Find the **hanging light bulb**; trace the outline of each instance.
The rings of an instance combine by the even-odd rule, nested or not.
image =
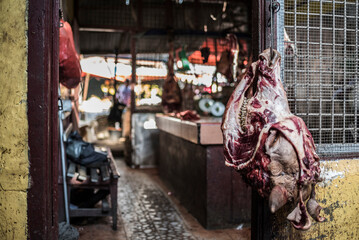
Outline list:
[[[101,87],[101,91],[104,93],[108,93],[109,89],[107,88],[109,87],[104,84],[102,84]]]
[[[109,94],[111,95],[115,95],[116,90],[115,89],[112,85],[108,90]]]

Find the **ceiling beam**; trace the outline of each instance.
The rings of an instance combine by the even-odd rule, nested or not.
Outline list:
[[[84,32],[99,32],[116,33],[120,33],[125,32],[124,30],[112,28],[107,28],[91,27],[93,28],[89,27],[81,27],[80,26],[79,31]]]
[[[181,36],[189,35],[190,36],[209,36],[207,37],[215,36],[217,37],[226,36],[226,34],[231,33],[235,34],[239,38],[250,38],[250,33],[242,33],[226,31],[216,32],[212,31],[206,32],[203,30],[199,30],[177,29],[173,29],[172,31],[174,35]],[[86,25],[79,28],[80,32],[106,32],[110,33],[127,32],[133,32],[133,28],[129,27],[108,26],[104,25]],[[157,29],[151,29],[147,28],[137,34],[139,37],[148,36],[164,36],[168,34],[168,29],[161,28]]]
[[[81,30],[79,31],[92,31],[99,32],[103,31],[105,32],[109,31],[114,32],[128,32],[132,31],[136,29],[135,27],[113,26],[115,25],[102,25],[93,24],[89,25],[80,25],[79,29]]]

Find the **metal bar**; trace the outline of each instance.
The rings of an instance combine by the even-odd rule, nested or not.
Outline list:
[[[329,143],[334,146],[339,142],[347,147],[346,151],[358,149],[349,144],[347,136],[350,131],[354,139],[351,143],[358,143],[358,94],[358,67],[359,58],[358,15],[358,1],[338,0],[327,1],[323,0],[317,1],[314,5],[312,0],[293,0],[291,9],[285,9],[286,22],[284,26],[293,39],[285,42],[295,45],[297,49],[295,56],[285,55],[285,61],[290,62],[294,61],[292,66],[288,65],[283,71],[288,75],[289,85],[295,96],[287,101],[297,110],[293,112],[304,119],[316,121],[317,125],[312,128],[308,124],[309,130],[314,131],[314,137],[319,146]],[[316,99],[310,99],[310,89],[320,90]],[[313,60],[317,62],[315,70],[308,64]],[[311,76],[317,76],[318,84],[310,80]],[[310,107],[315,105],[320,107],[316,113]],[[340,104],[343,108],[337,113],[335,107]],[[344,81],[337,82],[338,75],[343,77]],[[297,96],[301,91],[306,91],[305,96]],[[303,39],[300,34],[307,32],[307,37]],[[348,99],[349,93],[355,93],[353,98]],[[354,107],[353,111],[349,112],[349,105]],[[299,109],[299,105],[304,107],[306,103],[306,109]],[[330,153],[338,152],[336,148]],[[328,37],[329,33],[333,36]],[[349,84],[349,76],[351,81]]]
[[[297,41],[297,44],[306,44],[304,45],[308,44],[315,45],[320,45],[320,43],[318,42],[309,42]],[[322,43],[322,46],[332,46],[333,44],[331,43]],[[356,45],[354,44],[346,44],[346,46],[352,47],[356,47]],[[337,46],[344,46],[344,44],[335,44]],[[287,41],[287,43],[291,43],[294,44],[294,41]],[[310,56],[312,57],[319,58],[319,56]],[[298,54],[297,56],[299,57],[300,56],[305,56],[303,55]],[[329,57],[325,57],[323,58],[328,58],[329,60]]]
[[[326,14],[322,14],[322,16],[331,17],[333,16],[338,17],[343,17],[343,15],[338,15]],[[317,17],[321,15],[318,13],[309,13],[309,16],[312,16]],[[288,14],[294,14],[294,12],[285,12]],[[348,18],[356,18],[353,16],[348,16]],[[300,13],[298,14],[301,15],[306,15],[308,14]],[[349,4],[349,2],[346,3]]]
[[[131,82],[130,86],[131,86],[131,112],[132,114],[135,110],[136,105],[135,100],[135,95],[134,88],[136,84],[136,38],[132,36],[131,39],[131,52],[132,60],[131,64],[132,68]]]
[[[318,130],[326,131],[330,131],[332,130],[331,126],[330,128],[307,128],[311,131],[320,131]],[[337,131],[342,131],[342,128],[340,127],[336,128],[333,129]],[[347,128],[347,130],[354,130],[354,128]]]
[[[320,30],[320,27],[310,26],[309,28],[313,30]],[[329,27],[323,27],[322,30],[325,30],[332,31],[333,29]],[[308,27],[304,26],[297,26],[297,29],[305,29]],[[288,25],[284,26],[289,29],[294,27],[289,25]],[[353,29],[347,29],[347,31],[351,31],[353,32],[357,30]],[[343,30],[343,28],[336,28],[333,30]],[[342,15],[341,17],[343,17]]]
[[[298,44],[305,44],[320,45],[320,43],[318,42],[311,42],[297,41]],[[333,44],[331,43],[322,43],[323,46],[330,46]],[[344,46],[344,44],[337,43],[333,43],[337,46]],[[347,46],[351,46],[354,47],[357,45],[353,44],[347,44]],[[289,43],[296,43],[293,41],[286,41]],[[313,29],[315,30],[319,30],[319,28],[317,29]],[[339,30],[344,30],[342,29],[336,29]],[[333,31],[334,31],[334,29],[330,29]],[[306,28],[301,28],[304,29],[308,29]],[[299,28],[298,26],[297,28]]]
[[[319,129],[320,127],[319,134],[319,144],[323,143],[322,142],[322,129],[321,131],[322,125],[322,70],[322,58],[321,60],[322,54],[322,44],[323,40],[322,31],[323,24],[322,11],[322,0],[320,3],[320,36],[319,43],[320,41],[319,51],[320,59],[319,63],[320,67],[319,74]]]
[[[317,57],[319,58],[309,58],[312,59],[318,59],[325,60],[329,60],[332,58],[323,58]],[[309,70],[309,72],[316,73],[318,73],[318,70]],[[298,69],[297,72],[301,72],[305,73],[306,71],[307,70],[302,70]],[[290,69],[286,70],[286,72],[295,72],[295,70],[291,70]],[[344,71],[335,71],[335,73],[344,73]],[[347,73],[355,73],[355,71],[348,72],[347,70]],[[326,69],[318,69],[321,70],[328,70]],[[344,85],[339,85],[342,86]],[[358,61],[357,59],[356,61]]]
[[[295,51],[293,54],[294,54],[294,100],[296,100],[297,96],[297,69],[298,71],[297,64],[298,58]],[[297,0],[294,0],[294,13],[295,11],[294,18],[294,43],[296,49],[297,47]],[[298,102],[294,101],[294,113],[297,114],[297,103]]]
[[[63,183],[64,199],[65,215],[66,223],[70,224],[69,213],[69,208],[67,191],[66,172],[66,165],[65,150],[63,138],[63,125],[62,118],[63,112],[61,109],[58,111],[59,127],[59,131],[60,147],[61,159],[62,173]],[[60,94],[60,87],[59,89],[59,96]]]
[[[124,30],[111,28],[96,28],[84,27],[80,27],[79,30],[81,32],[99,32],[116,33],[121,33],[125,32]]]
[[[306,100],[307,106],[307,115],[306,113],[307,119],[307,123],[309,123],[309,112],[310,108],[309,99],[310,94],[309,91],[309,81],[310,83],[309,76],[310,76],[309,71],[309,62],[310,61],[306,61],[307,72],[306,73],[307,78],[306,79],[307,83],[306,81],[307,96]],[[307,20],[307,59],[309,60],[310,52],[309,43],[310,37],[309,39],[310,31],[309,27],[310,23],[309,18],[310,0],[307,0],[307,15],[308,13]]]
[[[359,152],[359,144],[320,144],[322,145],[317,145],[316,151],[319,156],[322,156],[329,155],[333,156],[333,154],[331,153],[335,152],[336,154],[335,156],[337,161],[338,157],[338,154],[351,154],[351,157],[357,157],[357,152]]]
[[[296,115],[301,116],[318,116],[318,114],[316,113],[299,113]],[[331,116],[334,114],[330,113],[322,113],[322,116]],[[343,115],[341,113],[337,113],[333,115],[336,116],[338,117]],[[354,114],[347,114],[347,116],[355,117],[354,116],[356,115]]]
[[[319,103],[319,100],[316,100],[310,99],[307,101],[315,103]],[[297,99],[297,102],[305,102],[308,100],[306,99]],[[323,100],[324,103],[330,103],[333,101],[331,100]],[[336,113],[335,116],[342,116],[342,113]],[[342,100],[337,100],[334,102],[338,103],[342,103]],[[330,115],[333,113],[322,113],[324,117],[325,116],[327,115],[325,114],[330,114]],[[354,114],[347,113],[347,116],[354,116]],[[293,102],[295,101],[294,99],[290,99],[289,102]],[[353,101],[350,102],[354,103],[354,99]],[[297,113],[300,114],[305,114],[303,113]],[[316,113],[317,115],[319,114],[317,113]]]
[[[284,88],[286,88],[286,84],[284,75],[285,63],[286,60],[285,60],[287,56],[285,55],[284,30],[285,32],[284,25],[284,0],[278,0],[280,8],[276,15],[277,27],[276,26],[277,34],[276,32],[277,44],[277,49],[279,53],[280,53],[282,57],[281,66],[281,72],[280,77],[283,84]]]
[[[335,0],[333,0],[333,5],[332,9],[333,13],[333,21],[332,19],[333,29],[332,37],[333,45],[333,50],[332,54],[333,54],[332,75],[332,90],[334,95],[335,89],[335,57],[336,59],[335,52],[335,15]],[[331,118],[332,124],[331,142],[333,145],[334,141],[334,116],[335,110],[334,112],[335,107],[334,102],[334,96],[332,99],[332,120]]]
[[[358,26],[359,16],[358,18],[359,12],[358,10],[359,6],[359,1],[357,0],[356,1],[356,27],[355,25],[356,33],[356,46],[355,57],[356,61],[355,68],[356,66],[355,82],[355,86],[354,105],[355,106],[354,109],[355,114],[354,120],[355,118],[354,125],[354,142],[356,143],[358,142],[357,137],[358,139],[358,131],[357,127],[358,123],[357,113],[358,105],[358,77],[359,73],[358,71],[359,65],[359,61],[358,54],[359,48],[358,50],[359,41],[358,30],[359,32]]]
[[[347,39],[347,21],[346,17],[347,13],[346,8],[346,0],[344,0],[344,73],[343,86],[345,87],[347,83],[346,82],[346,72],[347,54],[347,49],[346,45]],[[346,131],[345,133],[346,127],[346,91],[343,91],[343,113],[343,143],[347,142],[346,141]]]
[[[331,131],[331,127],[329,128],[322,128],[322,131],[325,132],[329,132]],[[310,132],[311,131],[318,131],[318,133],[320,129],[318,128],[308,128]],[[338,132],[338,133],[342,131],[342,128],[340,127],[333,129]],[[349,128],[346,130],[354,130],[354,128]],[[328,141],[324,141],[327,143],[328,143]],[[349,143],[344,143],[347,144]],[[335,142],[334,144],[336,144]]]
[[[274,32],[274,28],[273,24],[274,25],[273,4],[273,0],[271,0],[270,5],[270,19],[271,23],[270,28],[271,29],[270,32],[270,57],[272,60],[273,56],[273,51],[274,37],[273,30]]]

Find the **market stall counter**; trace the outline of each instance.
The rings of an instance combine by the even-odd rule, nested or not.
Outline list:
[[[251,190],[242,180],[240,176],[232,169],[225,166],[224,162],[222,133],[220,128],[221,118],[202,117],[199,121],[187,121],[157,113],[156,118],[157,127],[160,131],[160,145],[159,172],[162,179],[174,193],[181,203],[202,225],[208,229],[217,229],[249,224],[251,213]]]

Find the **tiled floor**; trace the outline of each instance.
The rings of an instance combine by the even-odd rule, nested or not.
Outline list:
[[[177,240],[196,239],[221,240],[250,239],[250,228],[244,228],[240,230],[233,229],[217,230],[206,230],[183,208],[173,194],[170,194],[169,191],[160,180],[156,169],[133,169],[129,168],[120,160],[116,160],[121,176],[119,181],[118,206],[119,212],[118,230],[114,232],[111,228],[112,218],[88,219],[80,225],[76,226],[80,233],[80,240],[90,239],[95,240],[141,240],[152,239]]]

